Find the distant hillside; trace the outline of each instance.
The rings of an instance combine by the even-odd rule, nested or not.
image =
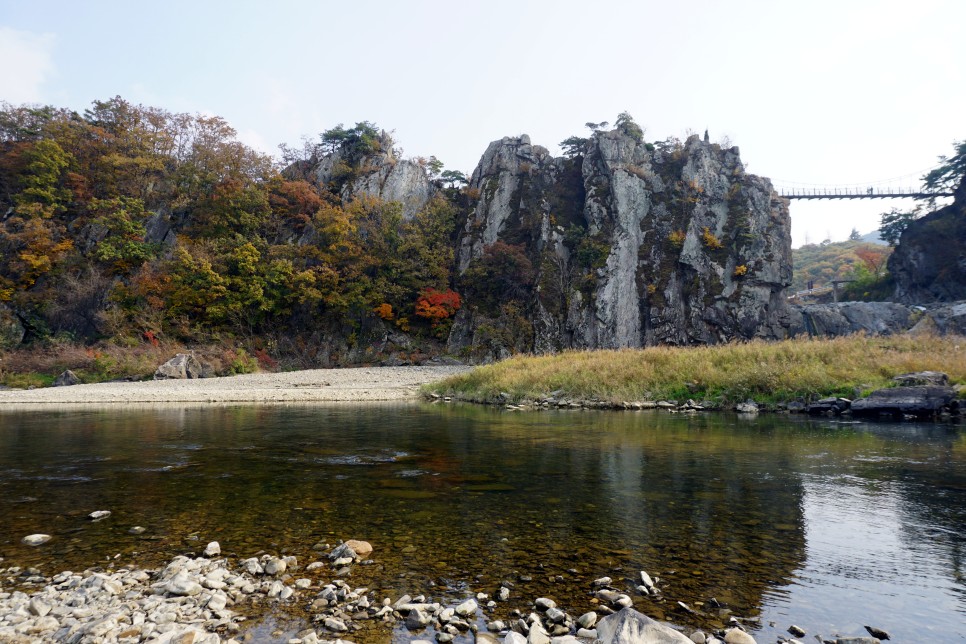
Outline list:
[[[816,288],[831,285],[832,280],[853,278],[857,271],[871,270],[867,263],[871,261],[882,267],[892,249],[879,243],[872,243],[865,241],[846,241],[821,245],[811,244],[792,250],[793,270],[793,278],[789,292],[793,293],[805,289],[811,280]],[[866,261],[859,256],[864,254]]]
[[[888,245],[880,236],[879,230],[876,230],[861,236],[859,241],[881,245]]]

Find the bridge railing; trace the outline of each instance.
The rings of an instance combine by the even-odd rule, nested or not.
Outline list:
[[[790,199],[871,199],[894,198],[914,198],[923,199],[937,197],[951,197],[953,193],[924,193],[920,188],[872,186],[868,187],[781,187],[777,189],[779,196]]]

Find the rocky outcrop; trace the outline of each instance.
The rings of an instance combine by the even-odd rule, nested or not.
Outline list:
[[[909,330],[918,318],[910,308],[900,304],[885,302],[844,302],[839,303],[808,305],[794,308],[792,316],[793,322],[790,328],[794,335],[806,334],[819,337],[837,337],[861,332],[873,335],[888,335]]]
[[[896,282],[895,300],[906,304],[925,304],[933,302],[948,302],[966,299],[966,176],[955,192],[954,203],[912,222],[901,235],[898,245],[888,261],[888,269]]]
[[[344,202],[363,196],[378,198],[383,201],[394,201],[401,204],[404,218],[410,218],[427,204],[435,193],[435,188],[423,166],[416,161],[396,158],[391,152],[380,152],[366,156],[358,167],[349,167],[341,152],[336,151],[321,158],[311,171],[311,176],[318,185],[323,186],[341,183],[339,193]]]
[[[937,386],[911,386],[907,387],[895,387],[873,391],[868,397],[852,401],[851,409],[853,416],[866,416],[877,417],[886,416],[899,418],[910,416],[921,418],[930,418],[945,413],[954,413],[958,410],[957,391],[953,387]]]
[[[498,242],[517,248],[531,266],[531,274],[518,276],[516,303],[506,288],[496,302],[462,314],[454,326],[449,349],[459,351],[493,344],[494,331],[511,327],[506,304],[529,322],[529,350],[548,351],[570,348],[611,348],[666,344],[713,344],[737,338],[785,338],[793,321],[783,293],[791,278],[788,203],[776,195],[768,180],[745,173],[737,148],[725,148],[691,137],[686,143],[650,145],[624,129],[596,133],[575,158],[554,158],[524,135],[491,143],[470,179],[469,193],[478,198],[460,237],[457,262],[467,292],[484,291],[487,285],[472,281],[487,271],[473,271],[474,263],[486,262],[486,251]]]

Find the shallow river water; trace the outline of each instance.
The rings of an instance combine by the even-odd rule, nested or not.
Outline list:
[[[46,575],[94,566],[157,565],[178,554],[198,553],[214,539],[229,556],[250,557],[262,552],[295,554],[303,564],[320,558],[313,545],[357,537],[373,543],[375,565],[354,568],[352,583],[376,589],[378,596],[424,593],[437,600],[454,601],[475,592],[494,592],[502,579],[516,583],[510,605],[525,609],[527,600],[547,595],[573,615],[591,609],[590,581],[606,575],[622,588],[642,569],[661,579],[663,602],[631,593],[639,611],[675,623],[714,629],[723,619],[709,603],[711,597],[740,617],[759,617],[758,642],[773,642],[793,622],[814,635],[862,635],[864,623],[888,630],[896,642],[966,642],[966,426],[938,424],[873,424],[777,416],[749,419],[727,414],[684,415],[659,412],[550,411],[523,413],[458,405],[372,404],[315,406],[118,407],[46,411],[0,410],[0,567],[37,566]],[[53,535],[51,542],[34,549],[20,544],[23,535],[39,532]],[[403,628],[391,633],[369,633],[372,641],[409,638]],[[109,519],[92,523],[85,516],[94,510],[111,510]],[[678,600],[706,613],[698,618],[683,611]],[[147,529],[141,536],[128,533],[135,524]]]

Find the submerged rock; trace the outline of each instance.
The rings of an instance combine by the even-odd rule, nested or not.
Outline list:
[[[51,540],[51,535],[43,534],[38,533],[26,536],[22,539],[22,543],[29,546],[38,546],[43,544]]]

